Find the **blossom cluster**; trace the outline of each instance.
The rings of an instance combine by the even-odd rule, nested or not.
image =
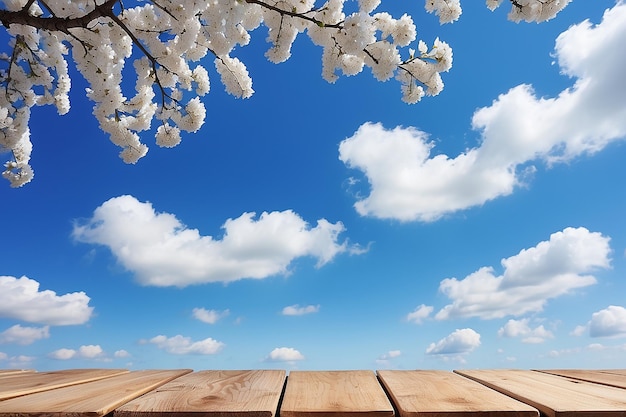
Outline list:
[[[444,89],[440,74],[452,68],[452,48],[437,38],[431,47],[417,38],[416,27],[412,18],[405,14],[397,19],[387,12],[376,12],[381,0],[358,0],[358,6],[348,5],[346,0],[327,0],[318,6],[315,0],[173,0],[125,1],[123,7],[120,0],[45,0],[0,0],[4,5],[3,23],[10,37],[9,52],[0,54],[0,129],[0,152],[7,151],[12,154],[2,174],[16,188],[33,179],[33,171],[29,164],[32,147],[28,125],[32,106],[54,105],[61,116],[69,111],[70,78],[67,64],[70,59],[89,85],[86,95],[94,104],[93,113],[101,128],[121,150],[120,156],[127,163],[135,163],[148,152],[148,147],[140,138],[141,132],[154,131],[157,146],[174,147],[181,141],[181,132],[195,132],[205,123],[206,109],[200,98],[210,91],[209,70],[205,65],[211,61],[227,92],[238,98],[249,98],[254,92],[247,66],[232,53],[249,43],[252,31],[263,25],[267,30],[267,59],[277,64],[290,58],[293,42],[299,34],[306,34],[322,51],[322,78],[332,83],[341,75],[357,75],[367,66],[378,81],[385,81],[394,77],[400,82],[403,102],[416,103],[425,95],[436,95]],[[568,0],[510,0],[512,5],[511,20],[547,20],[568,4]],[[454,22],[461,14],[460,0],[426,0],[426,11],[437,14],[441,23]],[[487,6],[494,10],[503,0],[487,0]],[[74,25],[81,16],[91,18]],[[133,76],[134,83],[122,80]],[[55,25],[46,24],[55,19]]]

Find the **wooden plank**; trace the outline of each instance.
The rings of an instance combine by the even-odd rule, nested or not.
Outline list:
[[[291,371],[288,377],[282,404],[280,410],[280,417],[394,417],[394,409],[372,371]]]
[[[477,370],[475,371],[454,371],[462,375],[482,383],[487,386],[535,407],[549,417],[624,417],[626,413],[626,396],[623,389],[532,371],[512,370]]]
[[[203,417],[235,417],[239,416],[254,417],[272,417],[276,415],[280,398],[286,378],[286,371],[280,370],[216,371],[201,371],[183,376],[141,397],[134,400],[115,410],[114,417],[190,417],[201,413]]]
[[[30,373],[36,372],[34,370],[22,369],[8,369],[4,370],[0,370],[0,377],[8,376],[12,375]]]
[[[0,379],[0,400],[6,399],[33,393],[81,383],[89,382],[128,372],[128,370],[120,369],[76,369],[69,370],[46,372],[33,372],[15,373]]]
[[[190,372],[192,370],[145,370],[126,373],[87,383],[64,387],[0,401],[0,417],[96,417],[103,416],[125,403],[170,381],[175,378]]]
[[[393,402],[400,417],[539,417],[539,412],[535,408],[504,395],[471,380],[450,372],[441,371],[395,370],[382,370],[378,372],[379,378]]]
[[[552,370],[539,370],[537,371],[555,375],[591,382],[626,389],[626,373],[622,374],[618,372],[616,373],[608,371],[581,370],[569,369],[556,369]]]
[[[613,374],[626,375],[626,369],[609,369],[607,370],[599,370],[599,372],[609,373]]]

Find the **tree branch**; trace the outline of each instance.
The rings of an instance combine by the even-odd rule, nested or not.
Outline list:
[[[90,22],[101,17],[107,17],[112,14],[113,6],[120,0],[106,0],[103,4],[95,6],[95,9],[82,16],[71,18],[48,17],[34,16],[28,13],[28,10],[22,9],[18,11],[14,11],[0,10],[0,22],[7,28],[12,24],[18,24],[51,31],[57,31],[67,33],[70,28],[86,28]]]
[[[297,13],[299,12],[285,10],[275,6],[269,4],[264,1],[260,0],[243,0],[247,3],[260,5],[262,7],[276,12],[283,16],[285,15],[301,19],[312,22],[321,27],[325,27],[343,29],[343,21],[335,24],[328,24],[315,18],[308,16],[303,13]],[[314,11],[313,9],[308,12]]]

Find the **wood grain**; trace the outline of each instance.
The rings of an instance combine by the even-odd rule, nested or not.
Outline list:
[[[147,370],[126,373],[95,381],[77,385],[73,385],[0,401],[0,417],[96,417],[103,416],[125,403],[149,391],[191,371],[192,370]]]
[[[28,372],[14,373],[0,379],[0,400],[6,399],[33,393],[81,383],[89,382],[128,372],[128,370],[120,369],[75,369],[49,372]]]
[[[6,370],[0,370],[0,377],[8,376],[18,374],[32,373],[36,371],[32,370],[18,369],[8,369]]]
[[[392,406],[372,371],[291,371],[288,378],[280,412],[281,417],[391,417],[395,414]]]
[[[535,407],[548,417],[624,417],[626,413],[626,393],[623,389],[596,384],[534,371],[516,370],[478,370],[474,371],[454,371],[460,374],[482,383],[487,386]]]
[[[386,371],[380,370],[378,376],[393,401],[400,417],[539,417],[539,412],[535,408],[504,395],[484,386],[479,383],[450,372],[440,371],[420,371],[416,370],[398,371],[394,370]]]
[[[591,382],[626,389],[626,373],[600,371],[565,369],[557,369],[553,370],[538,370],[541,372]]]
[[[114,411],[114,417],[189,417],[200,413],[205,417],[235,417],[239,416],[254,417],[270,417],[275,416],[287,373],[283,370],[260,370],[234,371],[201,371],[183,376],[143,396],[132,401]]]
[[[599,372],[609,373],[613,374],[626,375],[626,369],[606,369],[604,370],[599,370]]]

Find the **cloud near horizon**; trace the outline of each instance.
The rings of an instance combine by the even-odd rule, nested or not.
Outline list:
[[[202,355],[211,355],[219,353],[224,348],[225,344],[211,338],[207,338],[203,340],[194,342],[191,338],[180,335],[169,337],[162,335],[158,335],[147,341],[143,341],[142,343],[148,343],[156,345],[160,349],[172,354],[181,355],[193,354]]]
[[[8,318],[33,323],[58,326],[84,324],[91,318],[94,308],[89,306],[90,298],[83,292],[77,292],[60,295],[53,291],[47,290],[39,291],[40,283],[25,276],[17,278],[10,276],[0,276],[0,318]]]
[[[496,275],[493,267],[483,267],[461,280],[450,278],[441,280],[439,290],[453,302],[439,311],[434,317],[439,320],[474,317],[485,319],[501,318],[509,315],[518,316],[531,312],[541,311],[548,300],[567,294],[576,289],[595,284],[597,279],[589,273],[597,269],[606,269],[610,267],[610,239],[599,233],[589,231],[584,227],[578,228],[567,228],[560,232],[553,233],[548,241],[542,241],[534,247],[521,250],[518,254],[500,261],[504,270],[502,275]]]
[[[189,285],[217,282],[225,283],[247,278],[261,279],[280,274],[288,274],[290,264],[298,257],[312,257],[317,259],[317,266],[321,267],[342,253],[363,253],[362,249],[345,241],[339,243],[339,235],[346,230],[341,222],[331,223],[325,219],[318,220],[316,226],[312,227],[293,211],[263,212],[257,219],[255,213],[245,213],[235,219],[227,219],[223,226],[224,233],[221,239],[201,235],[198,230],[188,228],[171,213],[157,213],[150,202],[139,202],[134,196],[126,195],[110,199],[97,208],[89,220],[74,225],[73,236],[77,241],[107,246],[119,263],[134,274],[141,285],[185,287]]]
[[[360,170],[370,183],[370,194],[356,202],[354,206],[359,215],[404,221],[433,222],[447,214],[483,204],[491,200],[508,195],[525,182],[525,177],[535,169],[532,163],[545,163],[549,165],[600,151],[612,142],[626,138],[626,77],[622,74],[626,64],[626,54],[617,53],[626,41],[626,4],[621,1],[614,7],[606,11],[600,24],[594,26],[587,20],[570,28],[557,37],[554,55],[562,73],[574,79],[572,87],[565,89],[555,98],[536,97],[531,84],[520,85],[499,96],[490,106],[478,109],[472,119],[472,128],[481,133],[480,145],[453,157],[444,154],[432,155],[435,145],[429,138],[429,134],[413,127],[386,129],[380,124],[365,123],[349,138],[340,143],[339,158],[349,168]]]
[[[543,343],[547,339],[554,337],[553,333],[548,330],[542,325],[532,329],[529,324],[530,320],[526,319],[518,320],[510,319],[498,332],[498,336],[510,338],[521,338],[522,343],[535,344]]]
[[[94,359],[103,357],[105,353],[100,345],[83,345],[77,350],[74,349],[62,348],[54,351],[49,354],[48,357],[59,360],[67,360],[80,358],[87,359]]]
[[[585,326],[577,326],[572,334],[579,337],[588,331],[590,337],[599,338],[609,338],[626,337],[626,307],[611,305],[604,309],[593,313],[590,321]]]
[[[479,347],[481,343],[480,339],[481,335],[469,327],[464,329],[458,329],[436,343],[431,343],[426,350],[426,354],[433,355],[453,355],[466,354]]]
[[[293,348],[283,347],[273,349],[267,357],[265,361],[276,362],[291,362],[304,360],[306,358],[299,351]]]

